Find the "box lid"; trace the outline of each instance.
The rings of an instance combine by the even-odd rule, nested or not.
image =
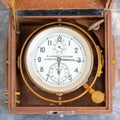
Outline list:
[[[61,9],[59,10],[64,9],[109,9],[111,8],[114,1],[115,0],[15,0],[15,9],[18,10],[53,10],[57,9],[57,10]],[[11,8],[11,1],[14,1],[12,0],[0,0],[8,10],[9,9]]]

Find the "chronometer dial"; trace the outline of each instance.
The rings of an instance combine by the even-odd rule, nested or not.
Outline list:
[[[84,37],[79,33],[73,30],[68,27],[56,27],[56,26],[45,30],[37,34],[31,41],[26,51],[26,66],[29,73],[33,81],[36,84],[40,87],[49,92],[60,92],[65,92],[72,91],[72,89],[75,89],[85,83],[92,67],[93,61],[93,55],[90,46],[86,41]]]

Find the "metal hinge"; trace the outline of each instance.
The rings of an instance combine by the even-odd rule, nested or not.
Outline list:
[[[102,20],[99,20],[91,25],[90,26],[88,29],[88,31],[94,30],[95,31],[99,30],[101,24],[104,23],[104,19],[100,19]]]

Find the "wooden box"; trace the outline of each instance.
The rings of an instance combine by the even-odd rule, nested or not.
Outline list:
[[[112,113],[112,102],[113,98],[112,91],[114,87],[115,83],[117,79],[117,54],[116,47],[117,49],[116,43],[112,35],[111,20],[111,8],[114,0],[103,0],[105,1],[97,0],[51,0],[53,1],[45,0],[37,0],[33,1],[33,0],[28,1],[24,0],[16,0],[15,2],[12,0],[1,0],[2,3],[8,8],[9,12],[9,18],[8,39],[7,48],[6,65],[6,69],[5,74],[7,83],[7,87],[8,91],[6,94],[8,94],[8,101],[5,102],[8,103],[8,107],[9,113],[16,114],[57,114],[61,115],[68,114],[91,114]],[[22,45],[23,45],[24,41],[29,35],[32,32],[40,26],[51,22],[62,21],[73,23],[90,29],[94,29],[91,34],[95,34],[91,37],[97,37],[99,41],[100,48],[102,49],[104,58],[104,64],[103,71],[102,75],[98,78],[92,88],[96,90],[99,90],[105,93],[105,101],[99,104],[94,103],[91,99],[90,93],[85,94],[83,97],[74,101],[65,104],[59,105],[55,103],[45,101],[39,98],[30,91],[26,86],[22,79],[18,65],[18,57],[20,53]],[[16,13],[14,15],[14,8]],[[50,97],[49,94],[45,96]],[[95,28],[100,27],[98,30]],[[47,94],[43,92],[42,94]],[[55,97],[51,95],[51,97]]]

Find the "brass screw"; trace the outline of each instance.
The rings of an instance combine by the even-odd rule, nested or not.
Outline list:
[[[20,96],[20,92],[15,92],[16,97],[17,96]]]
[[[6,90],[5,95],[8,95],[8,91],[7,92]]]
[[[16,100],[16,103],[19,104],[20,104],[20,100]]]
[[[4,103],[7,104],[8,104],[8,100],[5,100]]]
[[[115,65],[115,60],[116,59],[112,58],[112,64]]]
[[[61,22],[62,20],[63,19],[58,19],[58,22]]]
[[[8,59],[7,61],[6,59],[6,65],[10,64],[9,63]]]

